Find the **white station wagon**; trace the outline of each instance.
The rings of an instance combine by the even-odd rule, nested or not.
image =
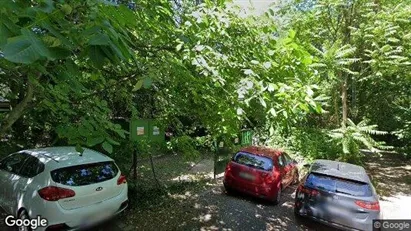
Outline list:
[[[0,206],[9,214],[15,217],[15,224],[19,224],[16,220],[39,219],[47,219],[47,227],[40,227],[35,230],[74,230],[92,226],[121,212],[128,206],[128,188],[126,179],[112,159],[101,153],[86,148],[81,156],[73,147],[51,147],[41,149],[25,150],[11,154],[0,160]],[[22,225],[18,230],[30,230],[33,226]]]

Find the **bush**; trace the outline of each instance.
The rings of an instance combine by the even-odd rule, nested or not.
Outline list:
[[[331,142],[329,137],[328,137],[327,133],[322,130],[314,128],[309,128],[304,130],[296,130],[290,142],[291,148],[298,154],[309,159],[337,159],[340,152],[338,146]]]
[[[196,149],[198,144],[195,139],[189,136],[185,135],[183,136],[177,137],[173,139],[169,142],[169,149],[173,151],[175,153],[181,154],[186,159],[194,159],[199,157],[200,156],[200,152]]]

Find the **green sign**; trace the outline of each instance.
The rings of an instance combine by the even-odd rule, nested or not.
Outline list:
[[[149,119],[132,119],[130,123],[130,137],[131,141],[136,141],[140,140],[147,139],[150,141],[161,142],[165,142],[165,135],[164,128],[163,130],[157,121]]]
[[[246,146],[246,145],[250,145],[252,144],[252,140],[253,134],[252,130],[243,130],[241,134],[241,145]]]

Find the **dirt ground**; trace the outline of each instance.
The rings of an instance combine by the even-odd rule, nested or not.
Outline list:
[[[260,200],[240,194],[228,195],[224,193],[220,179],[216,181],[210,181],[200,190],[195,190],[189,187],[183,192],[167,195],[172,199],[172,203],[160,204],[151,208],[141,209],[138,205],[128,210],[108,226],[97,228],[93,231],[120,230],[199,230],[203,231],[210,230],[221,230],[226,231],[237,230],[335,230],[314,222],[295,220],[293,213],[293,206],[295,185],[284,190],[280,205],[272,205]],[[380,198],[381,210],[385,219],[411,219],[411,165],[411,161],[406,161],[393,154],[385,154],[380,157],[376,155],[369,157],[366,163],[366,169],[371,176]],[[210,161],[199,162],[199,168],[203,174],[210,176]],[[0,230],[9,230],[1,224],[4,220],[5,214],[3,213],[0,219]],[[195,179],[182,175],[178,180]]]
[[[397,155],[393,154],[384,154],[381,156],[374,155],[366,162],[366,168],[369,174],[370,175],[380,197],[380,204],[384,219],[411,219],[411,161],[403,159]]]

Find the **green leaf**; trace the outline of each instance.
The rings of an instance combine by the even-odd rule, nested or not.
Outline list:
[[[292,39],[294,39],[296,34],[296,31],[295,31],[291,29],[289,32],[289,33],[288,37]]]
[[[268,10],[271,16],[274,16],[275,15],[273,9],[269,8],[271,9]]]
[[[273,108],[272,107],[269,111],[272,116],[275,117],[277,116],[277,113],[275,109]]]
[[[98,68],[100,68],[104,65],[105,61],[106,54],[101,50],[99,46],[90,46],[88,49],[88,51],[90,59],[94,65]]]
[[[36,52],[41,56],[48,58],[52,58],[48,49],[45,45],[43,41],[40,39],[38,37],[34,32],[26,28],[22,28],[24,29],[21,29],[22,35],[26,37],[28,41],[30,41],[31,44]]]
[[[4,48],[4,58],[12,62],[18,63],[29,64],[34,62],[40,58],[40,56],[36,50],[34,48],[29,40],[24,36],[19,36],[11,38],[10,38]]]
[[[182,43],[178,44],[176,47],[176,51],[180,51],[182,48],[184,44]]]
[[[94,35],[94,36],[90,38],[89,43],[91,45],[108,45],[106,46],[110,45],[110,39],[108,35],[106,34],[98,34]]]
[[[102,145],[102,148],[106,151],[111,154],[113,151],[113,147],[109,142],[105,141]]]
[[[10,31],[7,28],[3,23],[0,23],[0,35],[1,33],[0,40],[0,48],[4,48],[2,47],[7,43],[7,39],[10,35]]]
[[[142,79],[140,79],[136,84],[133,89],[132,91],[136,91],[140,89],[141,89],[141,88],[143,85],[144,80]]]
[[[51,36],[48,35],[43,37],[44,42],[50,47],[55,47],[60,46],[62,42],[58,38]]]
[[[259,99],[259,100],[262,106],[265,108],[267,107],[267,105],[265,101],[261,96]]]
[[[103,142],[105,140],[104,137],[88,137],[87,144],[88,146],[92,147]]]
[[[125,139],[126,138],[125,134],[128,133],[128,132],[122,129],[115,129],[117,130],[113,130],[122,138]]]
[[[42,11],[46,13],[51,13],[54,9],[54,5],[53,0],[43,0],[38,2],[40,2],[40,3],[38,8]]]
[[[143,84],[146,89],[151,87],[152,83],[152,79],[150,78],[145,78],[144,80],[144,84]]]
[[[50,56],[54,59],[63,59],[69,56],[72,53],[68,50],[63,48],[58,47],[54,47],[49,49],[50,51]]]
[[[273,136],[275,132],[274,127],[272,126],[270,126],[269,133],[270,131],[270,136]]]
[[[80,155],[83,154],[84,150],[84,148],[79,144],[77,144],[75,148],[76,151],[80,153]]]
[[[61,9],[64,14],[67,15],[71,14],[72,10],[72,7],[70,5],[66,4],[62,5]]]
[[[110,144],[115,145],[120,145],[120,143],[114,140],[109,137],[106,138],[106,139]]]
[[[309,111],[309,109],[308,105],[304,103],[300,103],[299,106],[301,109],[307,112]]]

